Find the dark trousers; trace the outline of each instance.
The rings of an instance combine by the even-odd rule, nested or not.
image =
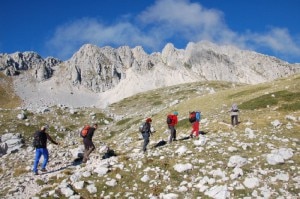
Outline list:
[[[169,125],[170,133],[169,143],[170,143],[174,140],[176,140],[176,130],[174,126]]]
[[[232,115],[231,118],[231,122],[232,126],[234,126],[238,124],[238,115]]]
[[[84,145],[85,151],[84,149],[83,163],[87,162],[88,159],[90,154],[91,154],[91,152],[95,150],[95,147],[92,141],[88,139],[84,139]]]
[[[147,149],[147,145],[149,144],[150,140],[150,134],[148,133],[142,133],[143,139],[144,139],[143,148],[144,153]]]

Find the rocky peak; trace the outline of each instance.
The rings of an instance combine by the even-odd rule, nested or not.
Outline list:
[[[264,55],[251,51],[241,50],[232,46],[221,46],[205,41],[196,43],[190,42],[185,49],[177,49],[170,43],[165,46],[162,52],[147,54],[141,46],[133,48],[126,46],[122,46],[118,48],[106,47],[99,47],[94,45],[88,44],[83,45],[70,59],[62,64],[60,60],[50,57],[44,60],[37,54],[33,52],[29,52],[9,54],[0,54],[0,70],[5,70],[6,75],[15,75],[21,70],[28,70],[36,80],[40,81],[51,78],[53,75],[57,75],[54,81],[62,81],[60,85],[69,84],[71,91],[74,86],[79,89],[84,88],[96,93],[105,92],[109,90],[113,93],[116,92],[113,98],[124,97],[126,93],[134,94],[143,91],[183,83],[208,80],[216,80],[251,84],[255,84],[273,80],[300,72],[300,64],[290,64],[276,58]],[[139,87],[127,86],[122,89],[116,87],[120,84],[135,85],[140,85]],[[53,66],[57,66],[64,69],[54,74]]]
[[[184,60],[185,51],[183,50],[176,49],[173,44],[169,43],[164,47],[164,49],[162,51],[161,59],[167,66],[175,68],[183,66]]]
[[[118,76],[114,74],[114,66],[110,59],[104,54],[107,50],[102,51],[99,47],[89,44],[82,46],[79,51],[74,54],[67,64],[69,69],[67,70],[70,75],[70,79],[74,85],[82,85],[86,87],[95,92],[103,92],[111,88],[113,79],[116,78],[118,79]]]
[[[58,59],[51,57],[44,59],[38,54],[34,52],[28,51],[22,53],[18,52],[11,54],[0,54],[0,70],[4,70],[4,73],[7,75],[12,76],[20,74],[20,71],[25,71],[30,70],[31,75],[38,81],[42,81],[51,77],[53,73],[53,67],[61,63],[62,61]]]

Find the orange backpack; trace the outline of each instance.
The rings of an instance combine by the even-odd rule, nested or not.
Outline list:
[[[80,133],[81,137],[85,138],[87,135],[90,128],[90,126],[89,125],[85,125],[83,129],[82,129]]]

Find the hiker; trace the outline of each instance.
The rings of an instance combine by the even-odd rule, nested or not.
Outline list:
[[[44,160],[43,160],[41,172],[47,172],[46,167],[46,166],[48,162],[49,155],[47,147],[47,140],[51,141],[53,144],[58,145],[59,145],[59,143],[53,140],[47,132],[46,134],[46,130],[50,128],[49,127],[48,125],[43,125],[40,130],[36,131],[34,135],[34,146],[36,149],[33,171],[35,175],[38,175],[38,169],[37,169],[41,156],[43,156]]]
[[[171,141],[176,141],[176,131],[175,126],[177,125],[178,121],[178,112],[175,111],[173,114],[169,114],[167,117],[167,122],[169,130],[170,128],[170,132],[169,143],[173,142]]]
[[[147,118],[143,126],[142,131],[142,133],[141,131],[144,140],[143,147],[142,149],[144,153],[145,153],[147,149],[147,145],[148,145],[150,140],[149,137],[150,139],[150,134],[152,134],[151,129],[151,124],[152,120],[151,118]]]
[[[99,124],[93,124],[93,126],[88,129],[87,134],[83,139],[84,146],[85,150],[84,148],[84,154],[83,158],[82,163],[86,163],[89,158],[89,156],[91,153],[91,152],[95,150],[95,147],[93,143],[92,138],[96,129],[97,129],[98,125]]]
[[[200,121],[201,117],[201,112],[199,111],[194,111],[189,113],[190,114],[189,119],[190,123],[192,123],[192,129],[190,134],[190,138],[193,138],[195,133],[195,136],[196,140],[199,136]]]
[[[238,123],[238,117],[239,111],[238,107],[236,103],[234,103],[229,111],[231,116],[231,125],[234,126],[238,125],[239,121]]]

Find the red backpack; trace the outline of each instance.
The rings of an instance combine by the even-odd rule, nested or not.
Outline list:
[[[189,119],[190,123],[192,123],[196,121],[196,112],[192,111],[194,112],[190,112]]]
[[[190,123],[192,123],[196,121],[200,121],[201,117],[201,116],[200,112],[196,111],[192,111],[194,112],[190,112],[189,119]]]
[[[173,116],[172,115],[168,115],[167,118],[166,122],[168,123],[166,124],[172,124],[173,120]]]
[[[90,126],[89,125],[85,125],[83,129],[81,130],[80,135],[81,137],[85,138],[87,135],[90,128]]]

